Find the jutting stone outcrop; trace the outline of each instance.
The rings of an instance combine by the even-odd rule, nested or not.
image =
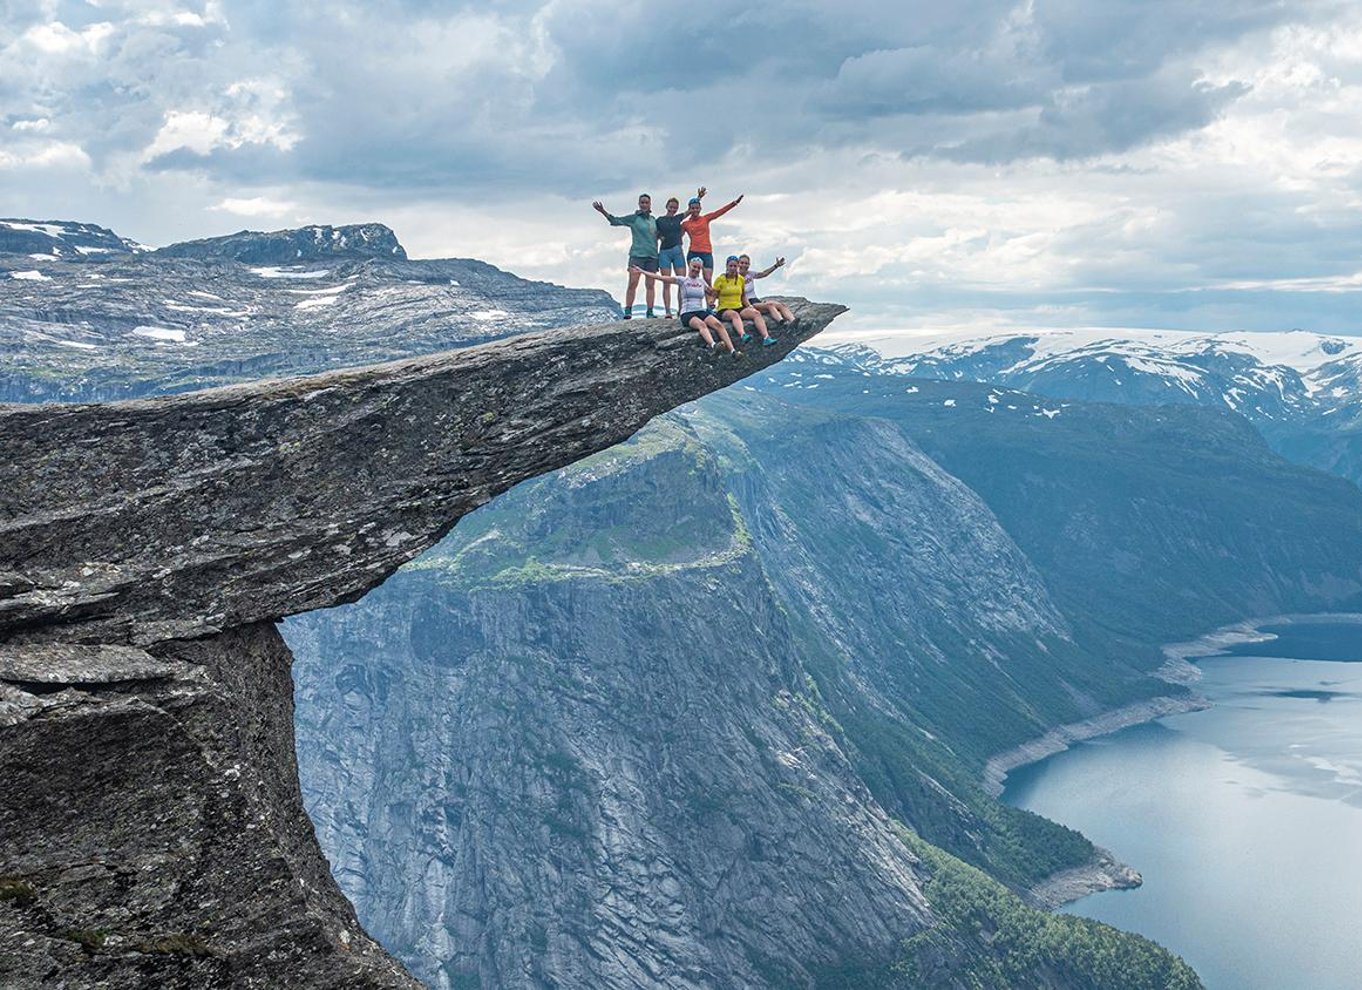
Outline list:
[[[800,323],[773,348],[753,348],[739,361],[698,348],[694,334],[669,321],[635,321],[536,333],[464,350],[311,377],[267,381],[166,398],[105,405],[0,406],[0,986],[20,988],[62,984],[95,987],[410,987],[418,984],[362,930],[331,878],[299,798],[293,739],[291,657],[272,623],[283,616],[354,600],[445,534],[462,515],[515,484],[628,438],[652,417],[759,371],[826,326],[843,307],[796,301]]]

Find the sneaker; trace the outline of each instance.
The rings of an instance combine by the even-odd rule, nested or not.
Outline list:
[[[622,320],[632,320],[632,310],[622,310]]]
[[[768,336],[762,340],[761,345],[762,347],[771,346],[777,344],[778,342],[776,338]]]
[[[663,318],[670,319],[675,318],[671,310],[666,310]]]
[[[653,308],[648,308],[645,314],[645,318],[650,319],[655,319],[655,314]]]
[[[740,359],[744,358],[744,352],[740,350],[735,350],[731,353],[734,359]]]
[[[741,336],[740,341],[743,343],[748,343],[752,339],[752,335],[748,332],[744,332]]]

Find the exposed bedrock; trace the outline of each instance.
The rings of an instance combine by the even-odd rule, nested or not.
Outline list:
[[[465,350],[312,377],[268,381],[167,398],[100,405],[0,406],[0,987],[416,987],[416,982],[363,932],[330,875],[299,796],[293,738],[291,656],[271,623],[286,615],[354,600],[445,534],[461,516],[516,483],[624,440],[654,416],[768,366],[827,325],[843,307],[796,301],[800,324],[772,348],[751,348],[742,360],[709,353],[672,321],[633,321],[533,334]]]

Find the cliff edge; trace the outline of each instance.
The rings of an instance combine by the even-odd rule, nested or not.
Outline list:
[[[293,735],[291,656],[272,623],[284,616],[354,600],[443,536],[460,517],[515,484],[622,441],[653,417],[767,367],[828,325],[844,308],[793,300],[800,322],[773,348],[751,348],[740,361],[707,351],[671,320],[623,322],[530,334],[464,350],[310,377],[266,381],[165,398],[104,405],[0,406],[0,927],[0,983],[7,987],[413,987],[419,984],[364,933],[330,875],[299,797]]]

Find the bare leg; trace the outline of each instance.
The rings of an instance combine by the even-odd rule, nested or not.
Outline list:
[[[653,279],[649,279],[645,287],[646,299],[646,305],[648,310],[652,310],[655,302],[656,284]]]
[[[640,273],[636,272],[630,272],[625,298],[625,311],[631,314],[636,296]],[[651,292],[651,282],[649,291]]]
[[[740,339],[744,332],[742,318],[737,311],[729,310],[725,312],[732,325],[733,323],[735,337]]]
[[[662,282],[662,292],[664,309],[667,316],[671,316],[671,283],[667,282]],[[675,268],[668,268],[659,270],[662,275],[676,275]]]
[[[741,312],[743,318],[751,319],[760,337],[764,339],[769,337],[768,329],[762,314],[754,308],[750,306]]]
[[[735,351],[734,345],[722,323],[719,319],[713,316],[710,316],[705,319],[707,324],[715,332],[721,340],[726,350],[731,353]]]
[[[712,347],[714,344],[714,339],[705,320],[698,316],[694,316],[688,321],[688,325],[693,329],[697,331],[706,345]]]
[[[705,267],[703,270],[703,275],[706,285],[712,285],[713,267]]]
[[[754,304],[754,307],[764,314],[770,317],[777,323],[792,321],[792,313],[781,303],[770,301]]]

